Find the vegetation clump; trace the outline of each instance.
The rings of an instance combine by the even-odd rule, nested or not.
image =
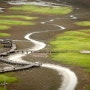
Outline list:
[[[8,84],[16,82],[18,80],[14,77],[5,75],[0,75],[0,84],[2,84],[3,86],[4,82]],[[0,90],[4,90],[4,87],[0,87]]]
[[[0,25],[0,30],[5,30],[10,29],[10,26],[2,25]]]
[[[7,25],[34,25],[34,23],[25,21],[11,20],[6,19],[8,20],[4,19],[0,19],[0,24]]]
[[[52,45],[52,49],[55,53],[56,52],[58,53],[51,54],[51,56],[53,59],[64,63],[76,65],[82,67],[88,71],[89,73],[90,71],[90,55],[88,54],[84,54],[80,53],[80,51],[85,50],[90,50],[90,36],[89,32],[90,34],[90,29],[88,30],[72,31],[68,31],[59,36],[59,35],[52,41],[50,43],[51,47]]]
[[[5,33],[0,33],[0,37],[9,37],[10,35],[11,34]]]
[[[32,17],[21,15],[0,15],[0,18],[4,18],[5,20],[5,18],[12,19],[17,18],[15,19],[19,18],[18,19],[31,20],[37,19],[37,17]]]
[[[15,7],[17,6],[13,7],[11,7],[10,10],[19,10],[26,11],[31,13],[35,13],[48,14],[67,14],[71,12],[72,12],[72,8],[68,7],[43,7],[31,5],[23,5],[21,6],[17,7],[19,6]]]
[[[17,81],[17,79],[15,77],[3,75],[0,75],[0,83],[2,83],[3,85],[4,81],[7,83],[13,83]]]
[[[38,18],[36,17],[32,17],[21,15],[0,15],[0,30],[5,30],[10,28],[10,26],[14,25],[12,26],[19,25],[35,25],[35,23],[26,21],[22,21],[21,19],[28,20],[33,20]]]
[[[90,26],[90,21],[84,21],[80,22],[76,22],[75,24],[81,26]]]

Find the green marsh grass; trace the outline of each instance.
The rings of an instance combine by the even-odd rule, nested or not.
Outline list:
[[[6,19],[8,20],[4,19],[0,19],[0,24],[7,25],[34,25],[36,23],[24,21],[13,20],[10,20]]]
[[[90,21],[83,21],[79,22],[75,22],[76,25],[83,26],[90,26]]]
[[[7,83],[13,83],[17,81],[17,79],[15,77],[3,75],[0,75],[0,83],[4,83],[4,79],[6,82]]]
[[[5,30],[10,29],[13,24],[13,26],[16,25],[35,25],[35,23],[28,21],[23,21],[18,19],[30,20],[39,19],[36,17],[32,17],[20,15],[0,15],[0,30]],[[10,21],[10,19],[11,19],[11,20]],[[13,19],[13,20],[12,21],[12,19]],[[16,19],[18,20],[15,20]]]
[[[90,34],[86,33],[89,32],[90,32],[90,29],[88,30],[72,31],[68,31],[59,36],[59,34],[52,42],[51,40],[50,44],[52,48],[52,50],[56,51],[54,52],[59,52],[57,53],[51,54],[51,58],[54,60],[56,60],[64,63],[71,64],[78,66],[79,66],[86,69],[89,73],[90,71],[90,54],[81,54],[80,51],[85,50],[90,50]]]
[[[19,6],[15,7],[17,6],[9,8],[11,10],[17,10],[26,11],[32,13],[36,13],[49,14],[67,14],[71,12],[72,12],[72,8],[68,7],[43,7],[31,5],[23,5],[21,6],[17,7]]]
[[[0,33],[0,37],[9,37],[10,35],[11,34],[5,33]]]
[[[87,68],[88,71],[88,67],[90,72],[90,56],[87,54],[81,54],[78,52],[68,52],[70,51],[62,53],[54,54],[53,54],[52,58],[63,63],[65,63],[79,66],[83,68]]]
[[[18,18],[19,19],[30,20],[39,19],[36,17],[32,17],[21,15],[0,15],[1,20],[2,18],[6,19],[4,18],[11,19]]]
[[[10,26],[2,25],[0,25],[0,30],[5,30],[10,29]]]

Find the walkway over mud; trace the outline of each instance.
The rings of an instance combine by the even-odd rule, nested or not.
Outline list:
[[[34,63],[27,65],[24,66],[11,68],[5,69],[0,70],[0,73],[12,72],[17,71],[25,70],[30,69],[36,67],[40,67],[40,64],[36,62],[37,63]]]
[[[10,60],[5,60],[7,59],[0,58],[0,61],[8,64],[17,65],[30,65],[32,63],[26,62],[27,63],[23,62],[18,62]]]
[[[10,50],[6,52],[0,53],[0,56],[7,56],[12,53],[15,53],[15,51],[17,47],[16,48],[16,43],[14,42],[10,43],[12,44],[10,48],[12,48]]]
[[[20,51],[22,50],[18,51],[16,50],[17,46],[16,48],[16,43],[14,42],[12,42],[12,45],[10,46],[12,46],[10,50],[6,52],[0,53],[0,57],[1,55],[0,60],[0,61],[8,64],[15,65],[21,65],[18,67],[10,68],[6,69],[2,69],[1,68],[0,73],[10,72],[24,70],[29,69],[35,67],[40,67],[42,65],[38,62],[33,63],[29,62],[19,62],[11,60],[4,59],[3,57],[6,56],[10,55],[11,53],[20,52],[24,53],[25,51],[24,50]]]

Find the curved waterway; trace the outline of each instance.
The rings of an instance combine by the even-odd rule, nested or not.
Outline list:
[[[43,62],[42,67],[47,68],[49,68],[57,71],[60,76],[62,75],[63,76],[62,79],[62,83],[58,89],[59,90],[74,90],[77,83],[77,78],[74,72],[69,69],[68,68],[53,64],[45,63],[44,64]],[[40,42],[30,38],[31,35],[38,33],[41,33],[39,32],[35,32],[27,34],[24,38],[33,43],[35,45],[33,47],[29,49],[30,52],[28,52],[28,54],[31,53],[32,50],[33,51],[37,51],[42,49],[45,48],[46,44],[44,42]],[[17,60],[17,62],[27,62],[24,60],[22,60],[22,57],[27,55],[25,52],[24,53],[20,53],[12,55],[7,58],[10,60]]]
[[[77,84],[77,78],[74,72],[69,69],[70,68],[62,67],[63,66],[47,63],[42,63],[42,66],[41,67],[52,69],[56,71],[57,71],[57,72],[60,76],[60,78],[62,74],[62,84],[60,84],[60,87],[59,85],[58,90],[74,90]],[[26,34],[24,38],[29,41],[33,43],[35,45],[33,47],[28,49],[28,54],[31,54],[29,53],[34,52],[42,49],[46,47],[46,44],[43,42],[38,41],[31,38],[30,37],[31,35],[39,33],[45,32],[47,31],[39,31],[41,32],[36,32],[28,33],[27,36]],[[62,5],[60,4],[57,5],[56,3],[46,2],[40,2],[42,1],[38,2],[25,2],[28,0],[26,0],[22,2],[20,1],[21,2],[16,1],[18,2],[7,2],[10,4],[15,5],[30,4],[39,5],[42,6],[40,5],[45,6],[57,6]],[[27,52],[23,52],[25,53],[19,53],[12,55],[11,54],[8,58],[9,60],[13,60],[19,62],[30,63],[28,61],[22,60],[22,57],[27,55]],[[59,29],[56,30],[62,30],[67,29],[65,27],[55,24],[48,24],[51,25],[58,27]],[[43,22],[40,23],[42,24],[46,24],[47,22],[50,23],[48,22],[53,22],[55,19],[53,19]],[[76,19],[76,17],[72,16],[69,17]],[[61,18],[56,18],[56,19],[60,19]],[[50,30],[46,30],[49,31],[50,33]]]

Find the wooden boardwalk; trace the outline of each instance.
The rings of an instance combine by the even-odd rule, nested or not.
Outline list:
[[[32,63],[32,64],[19,67],[12,68],[6,69],[4,69],[0,70],[0,73],[12,72],[24,70],[30,69],[36,67],[40,67],[42,65],[39,63]]]
[[[17,65],[30,65],[32,63],[26,62],[18,62],[11,60],[9,60],[1,58],[0,57],[0,61],[8,64]]]
[[[16,42],[15,44],[13,41],[12,46],[10,50],[6,52],[0,53],[0,56],[7,56],[12,53],[15,53],[16,47]]]
[[[18,62],[11,60],[9,60],[5,59],[2,57],[10,55],[12,53],[19,52],[23,52],[21,53],[27,52],[27,53],[31,51],[20,50],[16,50],[17,46],[16,48],[16,43],[12,42],[12,46],[10,50],[6,52],[0,53],[0,57],[1,55],[0,60],[0,61],[8,64],[15,65],[20,65],[18,68],[18,66],[13,68],[3,69],[0,70],[0,73],[12,72],[17,71],[24,70],[36,67],[40,67],[42,65],[38,62],[33,63],[29,62]]]

